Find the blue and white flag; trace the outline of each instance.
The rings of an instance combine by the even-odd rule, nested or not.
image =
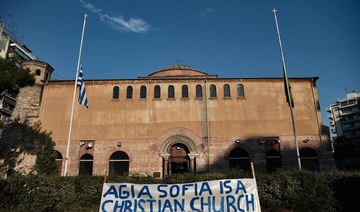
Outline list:
[[[79,104],[81,104],[87,107],[88,109],[88,102],[86,94],[85,85],[84,80],[82,67],[80,67],[80,69],[78,77],[77,85],[79,88],[79,96],[78,100]]]

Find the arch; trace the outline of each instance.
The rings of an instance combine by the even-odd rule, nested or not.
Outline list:
[[[182,135],[174,135],[165,140],[165,141],[162,145],[160,150],[160,154],[167,154],[169,150],[174,144],[179,143],[184,145],[189,149],[189,153],[192,154],[197,154],[197,149],[196,145],[189,137]]]
[[[248,152],[244,149],[239,147],[235,148],[229,153],[229,156],[230,170],[235,169],[239,169],[245,171],[251,171],[250,161],[250,157]]]
[[[237,97],[240,98],[244,98],[245,96],[244,90],[244,86],[242,84],[238,84],[237,87]]]
[[[156,85],[154,88],[154,98],[156,99],[160,99],[161,97],[161,89],[159,85]]]
[[[217,97],[216,85],[212,84],[210,86],[210,97],[215,98]]]
[[[196,144],[190,138],[183,135],[174,135],[165,140],[160,149],[160,155],[163,159],[163,176],[168,175],[175,172],[175,173],[192,172],[196,170],[196,157],[198,156]],[[181,154],[175,154],[174,151],[176,152],[182,150]]]
[[[145,87],[144,85],[140,87],[140,97],[141,99],[145,99],[147,94],[147,92],[146,85]]]
[[[109,161],[109,175],[125,175],[129,173],[129,157],[127,153],[123,151],[116,151],[110,156]]]
[[[41,70],[40,69],[36,69],[35,74],[35,75],[40,76],[41,74]]]
[[[93,172],[93,156],[91,154],[85,153],[87,154],[82,155],[80,159],[79,174],[80,175],[87,175],[91,176]]]
[[[63,158],[61,153],[59,151],[55,150],[56,156],[55,161],[57,169],[57,174],[60,175],[61,175],[62,171]]]
[[[127,89],[126,95],[126,99],[132,99],[133,97],[133,87],[132,86],[128,86]]]
[[[190,158],[188,154],[190,153],[190,152],[186,145],[185,145],[181,143],[176,143],[169,148],[168,155],[169,153],[168,165],[169,169],[168,170],[168,174],[178,174],[185,173],[190,171]]]
[[[320,168],[319,163],[318,156],[316,152],[316,151],[311,148],[307,147],[305,147],[299,150],[301,163],[302,168],[308,170],[312,172],[316,172],[316,173],[320,172]]]
[[[228,84],[224,84],[223,88],[224,92],[224,98],[231,97],[230,90],[230,86]]]
[[[175,98],[175,89],[173,85],[169,85],[168,88],[168,98],[171,99]]]
[[[270,173],[274,172],[279,169],[281,169],[281,157],[279,151],[277,151],[273,149],[266,151],[266,160],[267,172]]]
[[[189,97],[188,94],[188,86],[186,85],[182,85],[182,98],[188,98]]]
[[[196,98],[202,98],[203,96],[202,87],[199,83],[197,86],[196,84]]]
[[[113,99],[119,99],[119,87],[118,86],[114,86],[113,89]]]

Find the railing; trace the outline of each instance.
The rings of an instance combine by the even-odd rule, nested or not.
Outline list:
[[[4,99],[4,100],[7,104],[12,106],[15,107],[16,103],[16,99],[9,95],[10,94],[5,94]]]
[[[12,111],[8,108],[0,108],[1,113],[9,117],[11,116]]]

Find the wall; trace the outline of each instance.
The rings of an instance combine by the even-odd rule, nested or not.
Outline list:
[[[284,87],[283,80],[266,78],[260,79],[195,79],[185,78],[183,79],[148,79],[126,80],[90,80],[85,82],[89,105],[89,109],[76,103],[72,128],[69,165],[71,175],[78,174],[80,140],[95,140],[94,157],[94,174],[101,174],[105,173],[110,155],[115,151],[120,150],[125,151],[130,157],[130,171],[145,171],[162,172],[163,160],[160,152],[168,138],[179,133],[185,133],[192,142],[197,152],[196,161],[197,171],[218,170],[228,169],[228,153],[238,145],[233,142],[239,139],[247,142],[239,144],[247,149],[256,164],[259,171],[264,171],[264,155],[265,147],[258,144],[260,138],[278,137],[282,140],[280,146],[285,168],[297,168],[297,161],[289,108],[284,95]],[[314,96],[313,78],[290,79],[295,105],[294,112],[296,128],[300,147],[310,147],[316,150],[320,159],[332,161],[332,154],[322,154],[329,151],[329,139],[325,136],[320,135],[321,117],[317,104],[318,100],[316,92]],[[40,119],[45,129],[53,132],[52,136],[56,144],[55,148],[65,157],[70,119],[74,81],[53,81],[45,84],[40,113]],[[203,94],[208,97],[200,99],[195,98],[195,87],[198,83],[203,86]],[[245,98],[237,98],[236,88],[239,83],[243,84],[245,91]],[[175,88],[175,99],[167,99],[167,86],[172,84]],[[184,83],[189,87],[189,98],[181,99],[181,87]],[[211,83],[217,86],[217,98],[209,98],[209,87]],[[231,98],[223,98],[223,87],[225,83],[230,85],[231,91]],[[140,85],[147,85],[147,99],[139,99]],[[161,99],[153,99],[154,85],[161,85]],[[120,86],[120,98],[116,100],[112,99],[113,86]],[[129,85],[133,86],[133,99],[125,99],[126,89]],[[305,138],[311,142],[306,143],[302,142]],[[116,146],[117,142],[121,142],[121,147]]]

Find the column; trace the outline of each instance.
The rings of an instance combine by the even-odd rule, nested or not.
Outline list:
[[[164,160],[164,164],[163,171],[163,173],[164,171],[163,176],[167,176],[168,174],[168,161],[170,154],[161,154],[161,156]]]
[[[190,172],[194,172],[195,170],[195,158],[200,154],[189,153],[188,155],[190,159]]]

